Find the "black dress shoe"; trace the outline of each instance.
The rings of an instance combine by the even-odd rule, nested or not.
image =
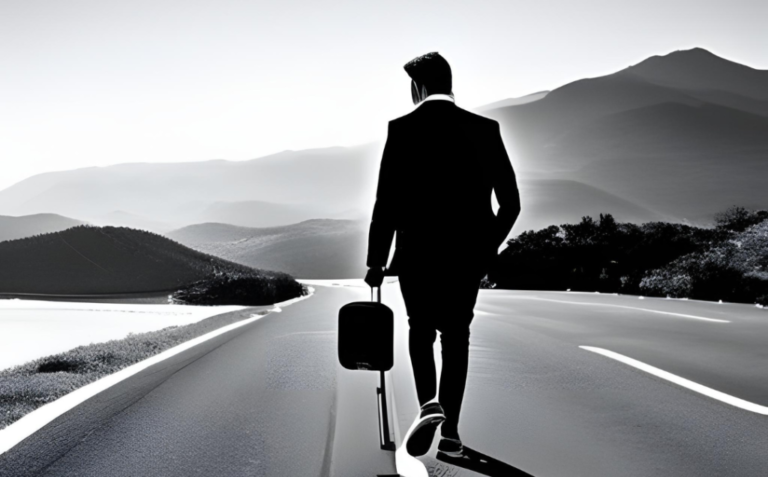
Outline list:
[[[460,439],[456,439],[443,437],[440,442],[438,446],[438,451],[444,455],[451,458],[462,458],[464,449],[463,444]]]
[[[412,456],[416,457],[424,455],[428,451],[432,444],[437,426],[445,420],[445,415],[442,406],[437,402],[430,402],[422,406],[418,419],[412,427],[412,430],[406,441],[406,450]]]

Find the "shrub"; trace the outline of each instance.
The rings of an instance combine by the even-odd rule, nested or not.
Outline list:
[[[55,357],[48,361],[42,362],[37,368],[37,373],[45,373],[68,372],[76,372],[77,368],[77,364],[71,362],[67,360]]]
[[[271,304],[288,300],[306,294],[306,288],[286,273],[264,271],[257,274],[253,274],[233,276],[229,274],[217,274],[209,279],[201,280],[179,290],[172,295],[172,299],[178,302],[201,305],[216,305],[233,304],[251,306]]]

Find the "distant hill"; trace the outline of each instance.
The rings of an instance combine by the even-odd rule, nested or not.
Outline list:
[[[474,109],[473,111],[481,114],[490,110],[504,107],[513,106],[530,103],[544,98],[550,91],[542,91],[530,94],[520,97],[506,99],[483,105]]]
[[[368,223],[359,221],[321,219],[323,220],[310,220],[287,226],[263,228],[249,228],[217,223],[208,223],[189,226],[169,233],[168,237],[191,248],[239,263],[262,269],[283,271],[299,278],[325,279],[356,278],[363,277],[367,269],[365,265],[367,248]]]
[[[79,226],[64,231],[0,243],[0,293],[95,294],[172,291],[199,281],[221,275],[233,277],[260,277],[262,272],[193,250],[160,235],[126,228]]]
[[[0,241],[12,240],[42,234],[64,230],[84,223],[80,221],[59,215],[46,213],[15,217],[11,216],[0,216]]]
[[[274,202],[252,200],[254,201],[224,202],[216,202],[193,214],[182,216],[186,222],[211,222],[224,223],[246,227],[271,227],[291,224],[321,216],[330,215],[331,211],[325,211],[321,208],[315,208],[307,206],[273,203]]]
[[[708,91],[722,91],[757,99],[768,100],[768,71],[754,69],[749,67],[720,57],[702,48],[676,51],[664,56],[653,56],[635,65],[624,70],[621,74],[632,75],[662,86],[691,90]]]
[[[521,196],[521,214],[513,229],[513,236],[528,230],[538,230],[554,224],[567,223],[577,223],[585,216],[597,216],[608,211],[619,220],[636,223],[673,220],[675,218],[641,206],[619,196],[575,180],[561,179],[523,179],[518,182]]]
[[[119,210],[108,213],[95,217],[90,220],[93,225],[106,226],[119,226],[159,233],[164,233],[174,228],[168,224],[157,220],[153,220],[140,215]]]
[[[536,102],[490,110],[487,115],[501,121],[506,145],[520,174],[579,181],[630,201],[639,206],[677,220],[710,221],[713,214],[731,205],[763,208],[768,205],[768,194],[764,186],[757,186],[758,178],[768,176],[768,73],[729,61],[699,48],[655,57],[611,75],[576,81],[555,90]]]

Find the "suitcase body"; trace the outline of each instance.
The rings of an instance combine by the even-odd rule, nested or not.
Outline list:
[[[347,369],[360,370],[386,371],[392,369],[394,358],[394,314],[390,308],[381,303],[381,290],[379,286],[378,301],[348,303],[339,310],[338,327],[338,356],[340,364]]]

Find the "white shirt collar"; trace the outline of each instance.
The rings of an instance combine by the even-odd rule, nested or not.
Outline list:
[[[432,94],[428,96],[417,105],[417,107],[427,101],[434,100],[447,100],[455,103],[455,99],[449,95],[445,94]]]

